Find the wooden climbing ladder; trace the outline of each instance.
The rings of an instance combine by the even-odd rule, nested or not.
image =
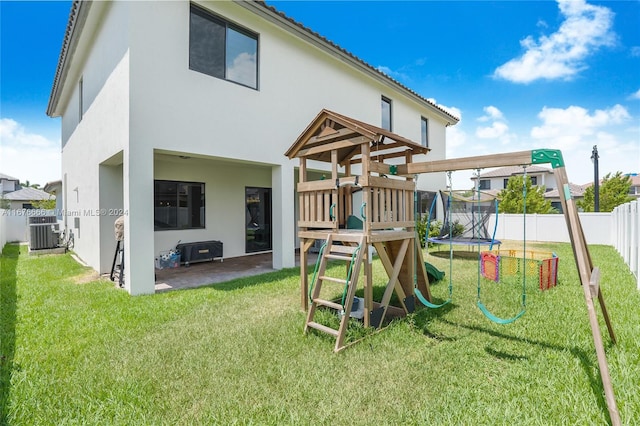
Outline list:
[[[312,328],[336,337],[335,353],[345,348],[344,342],[353,304],[362,262],[366,251],[366,236],[361,233],[329,233],[324,250],[319,254],[320,258],[312,293],[311,302],[306,321],[304,332],[306,333]],[[313,321],[318,306],[324,306],[337,310],[341,316],[339,328],[335,329]],[[346,294],[343,298],[344,304],[320,298],[322,287],[324,283],[340,284]],[[347,266],[344,279],[325,276],[327,263],[331,260],[345,261]]]

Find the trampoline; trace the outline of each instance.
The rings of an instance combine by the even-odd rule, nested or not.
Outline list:
[[[427,241],[436,244],[468,245],[487,245],[491,248],[495,245],[500,245],[501,241],[495,239],[498,221],[498,201],[495,195],[480,191],[468,190],[463,191],[457,190],[452,190],[447,192],[439,191],[440,196],[445,214],[440,233],[437,237],[429,237]],[[438,197],[435,197],[431,206],[429,216],[429,226],[433,216]],[[489,220],[491,215],[495,215],[495,221],[492,231],[489,230]]]

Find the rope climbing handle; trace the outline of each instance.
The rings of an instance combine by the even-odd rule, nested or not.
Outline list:
[[[363,202],[360,210],[361,216],[363,220],[366,220],[366,216],[365,212],[366,202]]]
[[[334,220],[335,218],[334,210],[336,206],[336,203],[332,203],[334,204],[331,204],[329,211],[330,220]]]

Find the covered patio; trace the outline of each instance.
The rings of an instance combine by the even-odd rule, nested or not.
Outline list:
[[[188,267],[183,265],[178,268],[156,270],[155,293],[160,292],[201,287],[206,285],[224,282],[239,278],[254,276],[276,271],[273,267],[272,260],[273,256],[271,252],[258,254],[211,261],[190,264]],[[317,255],[311,254],[306,257],[309,264],[315,264]],[[299,266],[299,254],[296,250],[296,266]]]

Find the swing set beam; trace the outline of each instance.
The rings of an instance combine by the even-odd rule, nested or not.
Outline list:
[[[594,268],[582,227],[575,202],[570,193],[569,183],[562,156],[561,151],[544,149],[450,159],[427,162],[418,162],[395,166],[392,171],[391,166],[379,165],[389,167],[389,170],[379,170],[383,173],[402,175],[414,175],[423,173],[446,172],[451,171],[535,164],[551,164],[560,192],[560,199],[571,242],[575,260],[583,290],[590,324],[606,401],[612,425],[616,426],[621,424],[620,418],[616,403],[599,324],[595,309],[594,301],[597,297],[612,343],[616,343],[616,339],[600,287],[597,283],[592,283],[592,276],[597,281],[598,269]]]

